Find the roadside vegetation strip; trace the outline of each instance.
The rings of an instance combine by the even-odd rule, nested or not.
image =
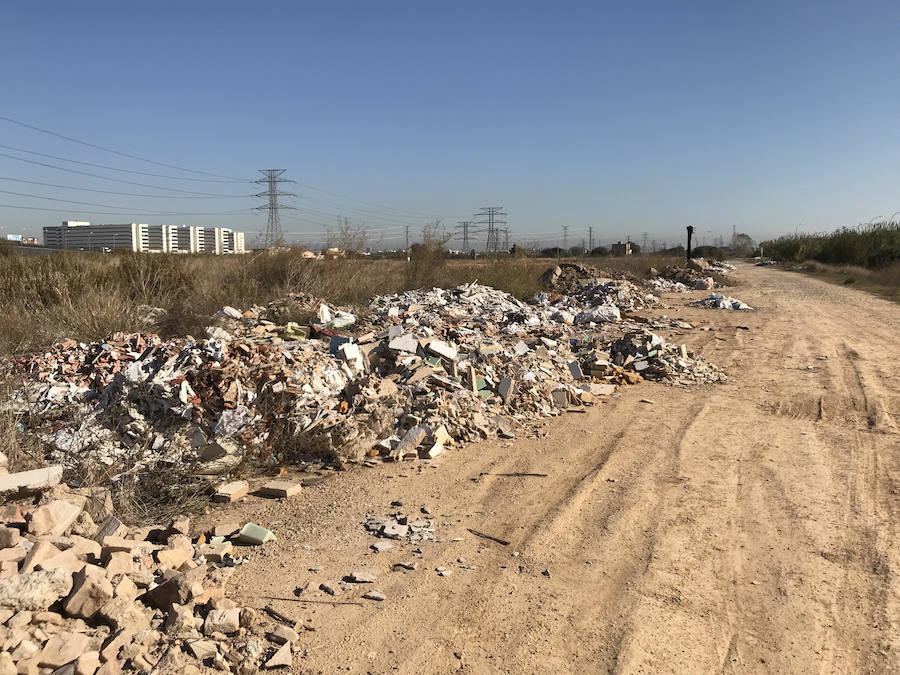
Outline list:
[[[834,265],[850,265],[872,269],[885,269],[893,266],[900,261],[900,223],[893,222],[887,223],[882,222],[851,228],[845,227],[828,234],[823,233],[809,234],[793,234],[762,242],[763,252],[766,256],[784,261],[796,262],[813,261]],[[895,266],[893,274],[900,275]]]

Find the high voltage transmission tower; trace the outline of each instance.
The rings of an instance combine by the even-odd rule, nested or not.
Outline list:
[[[280,222],[279,209],[294,209],[294,207],[278,203],[279,196],[296,197],[295,193],[279,191],[278,183],[295,183],[296,181],[280,178],[287,169],[267,169],[258,171],[265,177],[254,181],[259,184],[267,184],[268,190],[254,195],[261,198],[267,197],[269,203],[253,208],[258,211],[268,211],[267,227],[264,242],[265,249],[284,245],[284,234]]]
[[[484,207],[474,216],[481,219],[475,221],[475,224],[484,224],[488,225],[485,252],[495,252],[499,250],[499,232],[498,225],[506,225],[508,222],[497,217],[509,215],[502,211],[503,206],[496,206],[494,207]]]
[[[455,228],[457,232],[461,232],[462,242],[462,250],[465,254],[470,252],[469,243],[469,234],[474,231],[471,228],[475,221],[465,220],[463,221],[458,221],[458,226]]]

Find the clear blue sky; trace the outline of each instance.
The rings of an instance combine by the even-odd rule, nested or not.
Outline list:
[[[0,12],[0,115],[156,161],[231,176],[252,178],[258,168],[280,167],[296,181],[352,197],[355,201],[296,185],[297,220],[283,220],[287,232],[313,233],[339,213],[383,229],[388,243],[407,221],[417,233],[426,213],[441,216],[449,226],[485,205],[504,205],[515,240],[554,239],[566,224],[573,244],[592,226],[600,243],[648,232],[650,238],[673,243],[691,222],[703,237],[730,234],[732,224],[757,238],[798,228],[821,231],[900,210],[900,6],[896,3],[806,2],[385,2],[304,3],[190,2],[6,2]],[[116,210],[0,193],[0,203],[60,209],[60,213],[0,207],[0,232],[30,233],[61,220],[215,223],[253,230],[265,228],[265,214],[155,216],[95,215],[94,211],[208,213],[249,209],[261,200],[148,198],[89,192],[2,180],[0,190],[116,206]],[[120,157],[0,121],[0,144],[120,168],[195,178],[201,176]],[[173,193],[79,175],[0,156],[0,176],[90,189],[159,194]],[[262,186],[177,181],[96,169],[1,148],[0,153],[154,185],[220,194],[246,195]]]

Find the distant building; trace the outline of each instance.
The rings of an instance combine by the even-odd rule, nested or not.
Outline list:
[[[44,245],[50,248],[90,251],[106,251],[125,249],[137,252],[177,253],[204,253],[221,254],[246,253],[243,232],[235,232],[229,228],[180,225],[114,224],[92,224],[86,221],[64,221],[61,226],[43,227]]]
[[[26,246],[39,246],[39,241],[37,237],[23,237],[21,243]]]
[[[620,257],[632,255],[633,251],[630,242],[622,242],[620,241],[611,245],[611,252],[613,256]]]

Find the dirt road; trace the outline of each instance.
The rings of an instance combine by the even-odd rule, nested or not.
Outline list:
[[[651,383],[625,389],[622,396],[585,414],[569,414],[548,424],[544,438],[478,444],[449,452],[435,469],[410,463],[347,471],[281,505],[254,498],[213,515],[217,519],[252,518],[273,528],[280,539],[235,575],[235,599],[250,606],[271,605],[315,630],[303,633],[295,668],[299,672],[649,672],[900,672],[900,549],[897,536],[900,481],[900,306],[861,293],[783,271],[742,266],[732,294],[761,309],[746,313],[684,308],[685,295],[670,295],[668,315],[700,320],[715,331],[686,331],[671,338],[697,348],[732,375],[727,385],[686,390]],[[445,543],[399,544],[391,552],[375,554],[369,547],[375,540],[362,527],[366,514],[418,513],[422,505],[432,510]],[[316,587],[361,567],[374,572],[385,602],[358,600],[364,588],[333,599],[363,604],[334,604]],[[508,547],[471,535],[469,527],[510,541]],[[417,560],[415,572],[390,571],[392,562]],[[544,477],[502,476],[517,472],[548,474]],[[451,577],[437,576],[437,565],[453,570]],[[294,588],[309,584],[298,602]]]

